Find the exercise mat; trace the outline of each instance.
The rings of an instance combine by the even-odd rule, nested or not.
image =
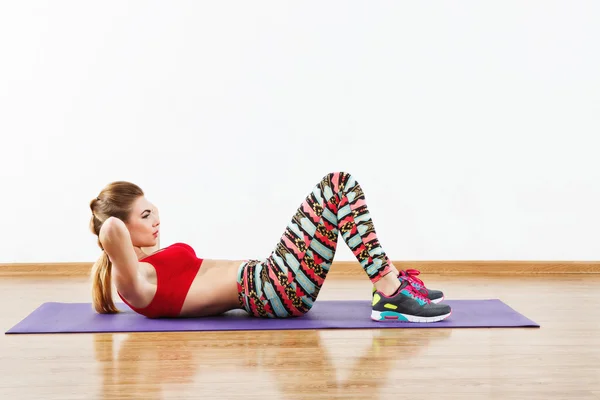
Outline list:
[[[497,328],[520,327],[540,327],[536,323],[516,311],[498,299],[488,300],[449,300],[444,302],[452,307],[452,315],[443,321],[432,323],[384,322],[370,320],[371,306],[369,301],[362,300],[340,301],[317,300],[312,309],[302,317],[278,319],[257,318],[249,317],[243,310],[235,310],[216,317],[150,319],[135,313],[122,303],[116,305],[123,313],[113,314],[97,314],[89,303],[69,303],[49,302],[43,304],[9,330],[6,334],[80,333],[123,332],[199,331],[293,330],[298,329],[327,329],[432,328]]]

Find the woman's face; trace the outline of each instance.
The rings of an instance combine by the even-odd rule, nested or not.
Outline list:
[[[132,212],[129,218],[125,223],[130,233],[133,245],[136,247],[152,247],[156,245],[158,238],[160,220],[157,208],[143,196],[135,201]]]

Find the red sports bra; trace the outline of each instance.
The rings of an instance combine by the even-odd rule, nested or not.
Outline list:
[[[132,306],[118,293],[119,297],[134,311],[149,318],[172,317],[178,317],[181,310],[190,287],[204,259],[197,258],[196,254],[192,247],[184,243],[176,243],[141,259],[140,262],[146,262],[152,264],[156,270],[157,280],[157,288],[153,299],[145,308],[136,308]]]

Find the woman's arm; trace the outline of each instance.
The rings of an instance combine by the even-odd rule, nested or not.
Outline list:
[[[129,232],[123,221],[117,218],[110,217],[103,225],[100,231],[99,239],[113,266],[112,273],[113,281],[121,294],[129,299],[134,299],[141,295],[141,281],[139,277],[138,263],[138,259],[133,246]]]

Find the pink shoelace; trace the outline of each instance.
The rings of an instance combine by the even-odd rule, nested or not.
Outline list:
[[[423,281],[416,276],[420,274],[420,271],[415,269],[409,269],[405,270],[401,270],[400,272],[401,276],[408,280],[411,283],[419,285],[427,292],[427,290]]]
[[[431,302],[429,298],[421,292],[415,288],[412,284],[408,284],[405,288],[418,298],[423,300],[424,301],[428,304],[432,303]]]
[[[407,286],[411,292],[428,303],[432,303],[431,302],[427,295],[428,291],[423,281],[416,276],[420,274],[420,271],[415,269],[409,269],[405,270],[401,270],[400,273],[402,277],[406,279],[411,284]],[[421,289],[418,289],[412,285],[416,284],[421,286]]]

